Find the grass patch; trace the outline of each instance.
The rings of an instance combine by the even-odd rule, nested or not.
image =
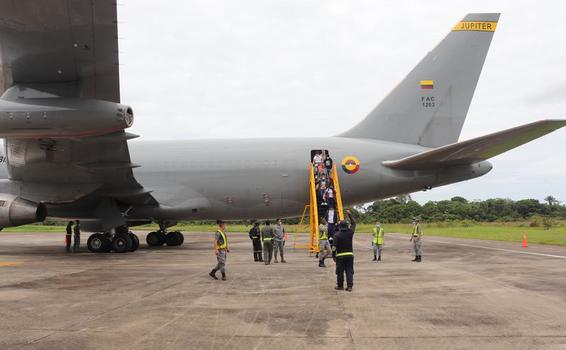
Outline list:
[[[531,243],[566,246],[566,226],[557,226],[546,229],[542,227],[530,227],[527,225],[521,226],[523,223],[499,224],[478,224],[462,226],[456,225],[451,226],[444,223],[440,225],[432,223],[433,224],[423,224],[423,231],[426,236],[432,236],[451,237],[501,241],[522,242],[523,234],[527,234],[529,243]],[[387,232],[408,233],[412,232],[412,225],[408,224],[387,224],[383,227]],[[369,225],[360,225],[359,232],[370,232],[373,226]]]
[[[529,243],[566,246],[566,225],[561,223],[548,229],[541,227],[531,227],[528,222],[500,223],[481,223],[459,222],[450,223],[443,222],[439,223],[426,223],[422,225],[425,236],[432,236],[451,237],[501,241],[522,242],[523,234],[527,234]],[[47,232],[62,233],[66,230],[64,226],[44,225],[37,225],[36,224],[4,229],[4,232]],[[195,232],[215,232],[217,225],[198,225],[187,223],[182,223],[169,230],[178,230],[186,233]],[[386,232],[404,233],[409,234],[412,230],[412,224],[384,224],[383,226]],[[232,233],[237,232],[247,233],[251,227],[250,225],[234,225],[227,223],[227,231]],[[369,234],[373,228],[373,224],[358,224],[357,233]],[[145,225],[133,228],[137,230],[150,231],[157,229],[157,225]],[[296,229],[296,225],[285,225],[291,238]]]

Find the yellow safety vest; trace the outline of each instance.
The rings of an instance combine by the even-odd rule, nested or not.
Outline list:
[[[319,240],[328,240],[328,238],[327,231],[325,230],[321,230],[319,227],[319,231],[320,235]]]
[[[373,243],[375,244],[382,245],[383,243],[384,234],[384,230],[380,225],[379,232],[377,231],[377,227],[374,227],[373,230]]]
[[[227,241],[227,237],[223,231],[219,230],[216,232],[219,233],[221,236],[223,240],[223,243],[217,247],[219,248],[217,249],[227,249],[228,242]]]
[[[413,227],[413,237],[418,237],[418,228],[419,224],[415,224]],[[423,234],[422,231],[422,227],[421,229],[421,238]]]

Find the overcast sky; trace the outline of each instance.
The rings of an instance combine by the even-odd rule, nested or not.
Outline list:
[[[566,1],[402,1],[264,0],[188,1],[120,0],[119,23],[122,101],[133,106],[137,116],[132,131],[141,135],[143,139],[174,139],[308,136],[331,136],[347,129],[363,118],[467,12],[502,12],[460,140],[466,139],[544,118],[566,118]],[[478,179],[414,194],[413,198],[420,202],[443,199],[458,195],[473,199],[498,197],[515,199],[528,198],[542,199],[550,193],[566,202],[566,128],[492,159],[494,171]]]

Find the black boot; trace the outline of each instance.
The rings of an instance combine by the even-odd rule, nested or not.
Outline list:
[[[258,256],[259,260],[257,261],[262,262],[264,261],[262,257],[262,253],[260,253],[262,252],[258,253]]]
[[[416,257],[411,261],[416,262],[418,261],[418,256],[414,256]]]
[[[323,260],[319,260],[319,265],[317,266],[322,267],[326,267]]]
[[[377,260],[377,261],[381,261],[381,255],[380,255]]]
[[[374,257],[372,261],[377,261],[377,258],[375,254]]]
[[[258,254],[254,252],[254,261],[257,262],[259,261]]]
[[[417,256],[417,260],[415,261],[419,262],[422,262],[422,256],[418,255],[420,256]]]
[[[226,276],[225,272],[222,272],[222,280],[225,281],[226,280]]]
[[[217,271],[213,269],[209,274],[209,276],[213,278],[214,280],[218,280],[218,279],[215,274],[216,272]]]

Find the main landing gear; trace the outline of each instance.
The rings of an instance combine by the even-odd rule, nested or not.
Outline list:
[[[183,244],[184,240],[184,236],[181,232],[177,231],[167,232],[162,229],[158,231],[151,232],[146,236],[146,240],[147,244],[151,247],[162,246],[164,243],[168,246],[179,246]]]
[[[126,227],[117,228],[115,233],[108,232],[104,233],[95,233],[88,238],[87,244],[88,250],[95,253],[112,252],[118,253],[133,252],[139,248],[139,238]]]

